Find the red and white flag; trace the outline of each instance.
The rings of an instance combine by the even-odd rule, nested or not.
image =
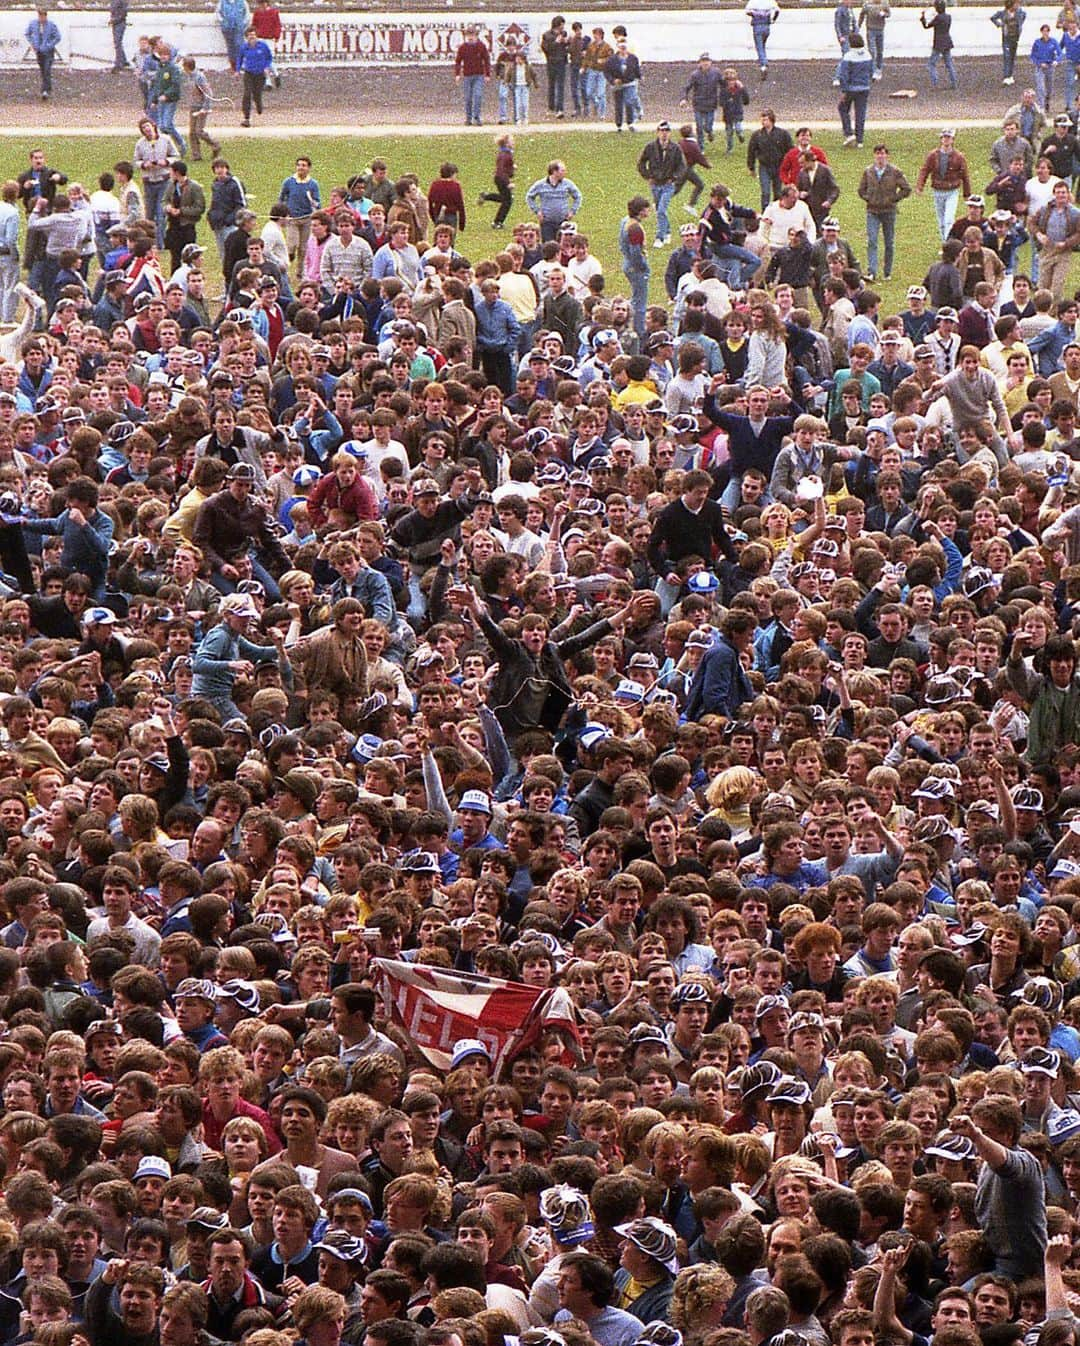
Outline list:
[[[463,1039],[480,1039],[492,1054],[494,1079],[522,1049],[539,1044],[543,1032],[556,1028],[566,1045],[565,1060],[568,1066],[581,1063],[580,1045],[573,1002],[565,988],[535,988],[520,983],[395,960],[375,959],[373,965],[389,1019],[403,1030],[412,1045],[437,1069],[448,1072],[456,1044]]]

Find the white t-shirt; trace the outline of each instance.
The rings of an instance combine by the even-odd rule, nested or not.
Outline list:
[[[775,250],[787,246],[789,229],[803,229],[810,244],[815,243],[817,236],[816,226],[806,202],[799,200],[789,209],[783,207],[779,201],[772,202],[761,215],[762,227],[761,231],[769,245]]]

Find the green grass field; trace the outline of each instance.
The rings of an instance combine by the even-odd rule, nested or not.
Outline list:
[[[497,127],[488,135],[393,136],[382,139],[365,138],[305,139],[302,133],[271,139],[245,139],[242,131],[231,132],[223,118],[212,130],[263,219],[298,153],[310,153],[325,198],[329,188],[364,168],[376,154],[387,158],[392,174],[415,170],[425,188],[447,158],[458,164],[468,211],[468,225],[457,246],[473,260],[492,255],[510,236],[490,230],[495,206],[474,207],[477,193],[490,187]],[[529,184],[543,174],[550,158],[561,157],[585,196],[579,222],[608,276],[608,292],[627,290],[618,266],[617,231],[628,197],[645,189],[635,164],[646,136],[597,132],[547,132],[523,133],[517,140],[517,185],[511,222],[525,218],[524,197]],[[887,313],[902,307],[906,284],[922,278],[940,248],[930,193],[904,202],[899,213],[894,280],[882,288]],[[872,159],[868,148],[880,138],[870,122],[863,151],[842,148],[840,131],[821,133],[816,140],[827,153],[843,192],[836,206],[844,234],[865,266],[865,212],[855,192],[862,170]],[[48,137],[48,161],[93,190],[98,173],[133,151],[132,139]],[[707,185],[724,180],[740,203],[759,206],[757,183],[746,170],[745,149],[737,146],[729,157],[721,144],[708,147],[712,171],[702,170]],[[912,182],[926,152],[937,144],[933,130],[887,133],[892,158]],[[960,133],[958,146],[968,158],[973,190],[980,191],[989,179],[988,151],[994,134],[984,130]],[[24,166],[35,139],[12,136],[5,141],[6,173],[12,177]],[[653,269],[650,294],[658,302],[664,302],[662,277],[669,251],[649,248]],[[672,207],[672,236],[689,217],[682,207],[689,194],[684,188]],[[193,175],[209,190],[209,163],[193,164]],[[203,241],[213,248],[209,229],[203,226]],[[1025,245],[1023,263],[1026,268],[1029,252]]]

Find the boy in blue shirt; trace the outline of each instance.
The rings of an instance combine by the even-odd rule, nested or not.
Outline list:
[[[262,99],[267,73],[273,63],[273,54],[268,44],[259,39],[255,28],[249,28],[245,33],[245,40],[237,59],[237,71],[243,75],[242,118],[241,127],[250,127],[252,104],[259,115],[263,112]]]
[[[1040,34],[1033,44],[1031,54],[1031,60],[1035,70],[1036,95],[1040,107],[1049,113],[1052,94],[1053,74],[1054,66],[1061,61],[1061,50],[1059,44],[1050,34],[1050,26],[1044,23],[1040,28]]]

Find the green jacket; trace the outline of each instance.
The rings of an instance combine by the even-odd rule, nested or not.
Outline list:
[[[181,81],[180,70],[174,62],[167,61],[160,65],[153,79],[150,90],[150,97],[152,101],[156,102],[163,98],[167,102],[175,104],[179,102],[181,90]]]
[[[1010,683],[1030,703],[1028,740],[1025,755],[1031,764],[1043,764],[1051,761],[1064,745],[1080,741],[1080,682],[1075,679],[1064,689],[1057,689],[1049,679],[1028,671],[1022,662],[1010,660],[1006,666]]]

